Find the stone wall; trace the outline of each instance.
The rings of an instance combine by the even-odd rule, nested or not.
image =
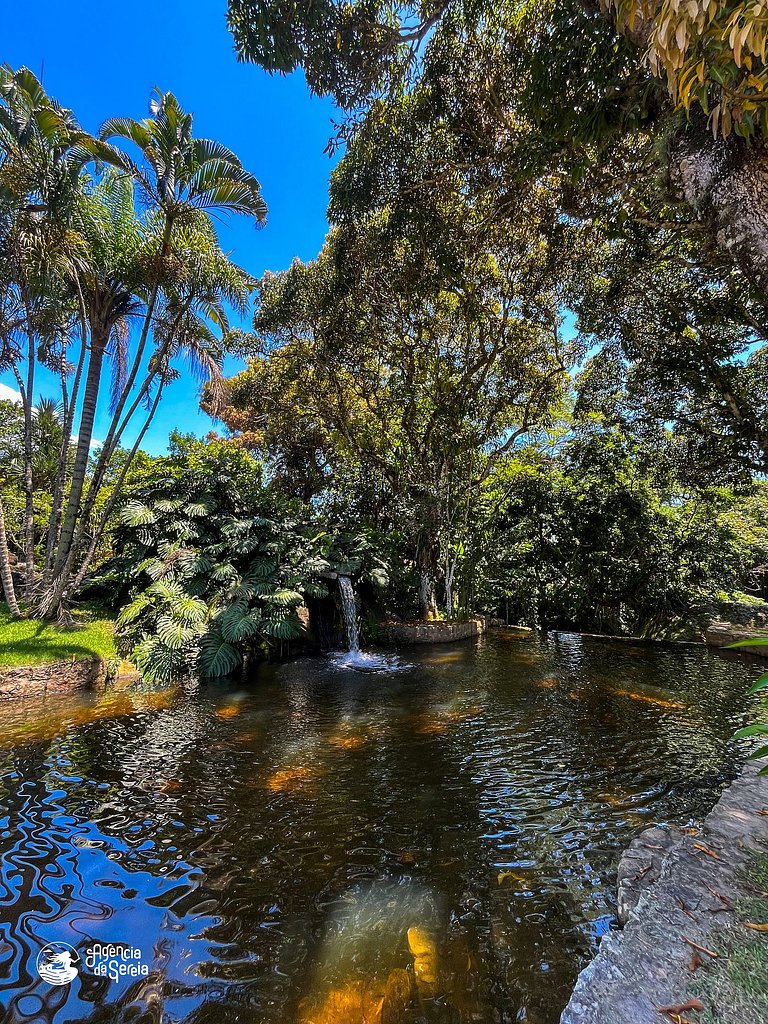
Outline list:
[[[376,640],[383,644],[414,644],[451,642],[481,635],[485,632],[485,621],[479,618],[461,622],[443,621],[408,623],[386,623],[381,626]]]
[[[768,639],[768,630],[764,629],[747,628],[727,622],[718,621],[711,624],[705,631],[705,642],[708,646],[722,648],[739,641],[760,637]],[[768,658],[768,646],[756,646],[742,649],[740,653],[747,653],[759,657]]]
[[[766,783],[757,773],[768,759],[748,764],[698,828],[654,827],[640,834],[626,852],[619,867],[619,913],[624,929],[605,933],[595,959],[579,975],[571,998],[561,1018],[561,1024],[658,1024],[669,1017],[658,1008],[684,1004],[692,997],[696,962],[692,957],[695,950],[717,949],[717,929],[737,926],[736,906],[743,893],[742,872],[751,854],[768,844],[768,818],[765,814]]]
[[[0,700],[12,698],[50,694],[63,694],[85,689],[99,689],[106,685],[108,674],[108,664],[97,658],[93,658],[0,670]]]

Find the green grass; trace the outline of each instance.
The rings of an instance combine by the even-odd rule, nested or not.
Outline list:
[[[768,1020],[768,933],[754,932],[737,923],[734,928],[720,929],[713,937],[714,947],[721,955],[721,959],[710,966],[697,987],[706,1010],[701,1019],[701,1024],[760,1024]],[[768,922],[768,900],[755,893],[768,891],[768,853],[754,856],[744,880],[744,897],[737,902],[737,920],[761,923]]]
[[[114,623],[108,619],[96,617],[96,613],[82,612],[76,614],[77,628],[66,629],[34,619],[12,620],[5,604],[0,603],[0,667],[21,667],[74,659],[98,657],[104,660],[117,657],[114,633]]]

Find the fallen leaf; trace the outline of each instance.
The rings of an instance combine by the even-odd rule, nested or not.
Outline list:
[[[705,954],[715,959],[719,958],[719,954],[697,943],[684,935],[681,935],[682,940],[696,950]]]
[[[710,892],[713,895],[723,903],[725,909],[732,909],[732,901],[708,884],[704,883],[706,887]]]
[[[701,843],[694,843],[693,846],[694,848],[719,861],[721,860],[721,857],[715,852],[705,845]]]
[[[696,971],[698,967],[702,966],[704,962],[698,953],[694,950],[690,961],[687,966],[688,971],[692,973]]]
[[[682,912],[692,920],[696,921],[697,919],[693,913],[689,910],[684,901],[681,897],[676,897],[676,901],[678,904]]]
[[[744,927],[760,932],[768,932],[768,923],[764,923],[742,922]]]
[[[634,875],[629,877],[627,881],[639,881],[651,870],[652,866],[651,864],[648,864]]]
[[[702,1011],[705,1009],[704,1005],[698,998],[693,998],[684,1003],[659,1007],[659,1012],[678,1015],[691,1010]]]

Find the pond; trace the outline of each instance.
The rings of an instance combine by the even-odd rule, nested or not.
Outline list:
[[[357,673],[319,656],[263,668],[247,683],[0,704],[0,1018],[4,1022],[187,1022],[191,1024],[450,1024],[474,1021],[556,1024],[575,979],[614,920],[617,858],[637,831],[654,822],[684,822],[707,813],[743,755],[729,738],[749,715],[750,667],[695,646],[637,646],[559,633],[525,639],[498,633],[476,642],[403,650],[401,670],[385,674]],[[48,985],[37,972],[42,949],[69,950],[70,984]]]

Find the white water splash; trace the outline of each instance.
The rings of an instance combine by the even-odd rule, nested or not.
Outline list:
[[[347,639],[348,649],[346,653],[334,655],[332,660],[335,667],[363,672],[391,672],[410,667],[403,663],[394,655],[375,654],[360,651],[359,634],[355,596],[350,577],[345,575],[339,575],[338,580],[343,618]]]

